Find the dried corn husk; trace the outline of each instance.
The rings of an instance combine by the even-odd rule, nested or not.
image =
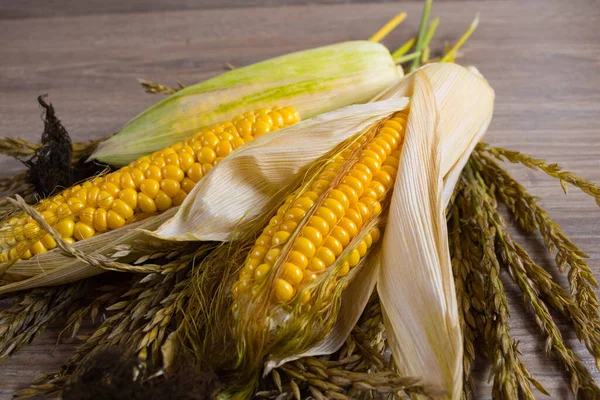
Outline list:
[[[129,122],[120,132],[99,145],[91,158],[113,165],[123,165],[151,152],[166,147],[195,133],[201,128],[262,107],[272,107],[276,105],[294,107],[304,119],[351,104],[366,102],[379,92],[400,79],[403,73],[401,67],[396,66],[388,50],[380,44],[367,41],[351,41],[288,54],[227,72],[216,77],[181,90],[154,105]]]
[[[465,69],[455,65],[437,64],[415,74],[407,134],[388,218],[388,222],[384,239],[377,288],[385,314],[388,337],[396,363],[402,375],[425,377],[425,382],[446,389],[449,398],[456,399],[460,398],[462,379],[462,337],[459,323],[449,251],[445,210],[458,176],[475,144],[485,132],[492,118],[494,92],[484,80]],[[404,94],[411,88],[407,85],[397,94]]]

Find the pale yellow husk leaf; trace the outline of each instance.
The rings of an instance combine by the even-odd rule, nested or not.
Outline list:
[[[491,120],[493,112],[494,92],[482,78],[466,69],[454,64],[434,64],[422,69],[403,84],[409,84],[395,94],[406,95],[412,88],[411,105],[406,136],[384,236],[377,288],[386,318],[388,339],[399,371],[406,376],[422,376],[425,383],[445,389],[448,398],[459,399],[462,387],[462,335],[459,322],[449,250],[445,210],[459,175],[475,144],[485,132]]]

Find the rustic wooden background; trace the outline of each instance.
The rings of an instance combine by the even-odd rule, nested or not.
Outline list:
[[[37,95],[46,93],[75,141],[102,137],[115,131],[159,97],[143,93],[136,81],[137,76],[172,85],[179,79],[188,85],[222,72],[226,61],[239,66],[288,52],[346,40],[365,39],[397,11],[405,10],[410,16],[384,43],[394,49],[417,31],[422,2],[418,1],[393,2],[328,0],[203,0],[92,0],[82,1],[0,0],[0,135],[38,140],[42,129],[41,111],[36,102]],[[600,5],[597,0],[579,1],[545,0],[511,1],[437,0],[432,15],[442,19],[433,48],[440,51],[445,41],[453,41],[468,25],[477,11],[481,13],[481,25],[464,50],[463,62],[477,66],[496,90],[495,117],[486,139],[493,144],[517,149],[561,163],[564,167],[600,183],[600,130],[597,119],[600,114]],[[568,196],[563,195],[557,182],[530,170],[510,166],[511,171],[537,195],[544,197],[543,203],[570,236],[591,256],[590,264],[600,278],[600,211],[593,200],[572,189]],[[13,390],[25,387],[33,376],[59,368],[79,343],[56,343],[61,324],[55,324],[37,340],[0,366],[0,398],[10,398]],[[544,354],[544,343],[536,338],[536,329],[511,284],[512,334],[519,340],[524,359],[536,378],[558,399],[572,398],[559,365]],[[490,398],[490,386],[487,382],[488,365],[483,360],[477,364],[477,398]],[[565,336],[599,379],[590,358],[572,332],[565,330]],[[22,169],[20,162],[2,157],[1,166],[5,176]],[[534,242],[531,248],[541,262],[551,267],[551,260]]]

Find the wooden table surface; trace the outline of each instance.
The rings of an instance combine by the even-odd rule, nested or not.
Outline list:
[[[207,0],[196,2],[188,0],[90,0],[84,1],[0,0],[0,136],[21,137],[34,141],[39,140],[42,124],[36,96],[46,93],[75,141],[105,137],[159,98],[143,93],[136,81],[137,76],[172,85],[179,79],[188,85],[222,72],[226,62],[239,66],[295,50],[348,40],[367,38],[396,12],[407,11],[410,17],[383,42],[391,48],[400,45],[417,31],[422,3],[418,1],[388,3],[372,1],[357,2],[340,0]],[[597,0],[567,2],[560,0],[492,1],[438,0],[431,14],[442,18],[433,50],[441,50],[444,41],[453,41],[468,25],[477,11],[481,13],[481,24],[464,49],[463,63],[476,65],[496,90],[495,117],[485,140],[493,144],[513,148],[551,160],[600,183],[600,130],[597,119],[600,114],[600,6]],[[537,195],[544,197],[543,203],[570,236],[591,256],[590,266],[600,278],[600,211],[592,199],[572,189],[568,196],[563,195],[557,182],[531,170],[510,166],[510,170]],[[15,389],[22,388],[37,374],[55,370],[77,346],[77,342],[55,344],[61,325],[56,323],[46,333],[0,366],[0,398],[9,398]],[[572,398],[559,365],[544,353],[544,342],[537,339],[535,327],[513,285],[507,285],[511,294],[512,334],[519,340],[524,359],[533,374],[558,400]],[[487,382],[488,364],[482,361],[477,364],[477,398],[490,398],[490,386]],[[592,361],[571,331],[565,330],[564,335],[600,379]],[[2,174],[7,176],[23,168],[19,162],[1,157]],[[551,267],[551,261],[538,246],[529,247],[542,264]]]

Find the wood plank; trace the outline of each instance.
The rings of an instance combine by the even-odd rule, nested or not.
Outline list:
[[[387,0],[204,0],[200,2],[189,0],[173,0],[169,1],[161,0],[133,0],[126,2],[118,0],[89,0],[82,2],[77,0],[57,1],[22,0],[15,2],[4,0],[0,2],[0,19],[37,18],[60,16],[75,16],[99,14],[120,14],[127,13],[171,11],[244,8],[303,5],[307,4],[316,5],[346,4],[359,3],[367,6],[373,3],[381,3]],[[457,2],[462,0],[437,0],[437,2],[450,1]]]
[[[399,9],[410,13],[406,22],[383,42],[393,49],[416,32],[422,2],[323,4],[301,0],[244,2],[236,0],[202,2],[155,0],[144,2],[93,1],[89,2],[50,2],[28,0],[19,2],[0,1],[0,135],[36,140],[41,132],[40,109],[34,99],[41,93],[49,93],[58,114],[76,140],[99,138],[114,132],[159,97],[144,94],[134,79],[142,77],[173,85],[177,79],[189,84],[222,72],[225,62],[242,65],[287,52],[345,40],[365,39]],[[600,183],[600,135],[597,124],[600,107],[600,47],[597,30],[600,12],[596,1],[476,1],[438,0],[432,14],[442,18],[433,49],[437,50],[463,32],[477,11],[481,12],[481,25],[464,50],[463,62],[476,65],[496,90],[495,118],[485,139],[493,144],[509,147],[549,159]],[[515,166],[508,167],[517,177],[543,199],[542,203],[589,256],[591,269],[600,277],[599,222],[600,211],[592,200],[572,188],[568,196],[562,195],[558,183],[538,173]],[[558,364],[543,354],[544,345],[514,286],[509,284],[512,334],[519,340],[524,359],[536,378],[558,399],[573,398]],[[38,372],[54,370],[73,349],[73,344],[53,345],[60,326],[56,326],[0,367],[0,397],[7,398],[14,389],[21,388]],[[490,399],[490,385],[486,383],[488,363],[478,363],[477,399]],[[568,328],[564,334],[599,379],[592,360]],[[551,261],[534,241],[528,246],[539,261],[550,268]],[[20,163],[1,158],[4,175],[20,169]]]

